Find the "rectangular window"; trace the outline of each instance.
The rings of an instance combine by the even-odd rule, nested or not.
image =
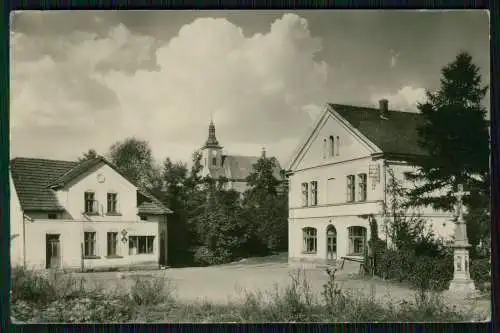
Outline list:
[[[148,217],[144,215],[141,215],[140,218],[140,220],[144,221],[148,221]]]
[[[304,245],[303,251],[307,253],[316,253],[317,251],[317,230],[314,228],[307,227],[303,229],[303,237]]]
[[[311,184],[311,205],[316,206],[317,204],[317,181],[312,181]]]
[[[302,205],[304,206],[308,206],[308,183],[302,183]]]
[[[358,196],[358,200],[361,201],[366,201],[367,195],[367,175],[364,173],[360,174],[358,174],[358,192],[359,190]]]
[[[96,232],[84,232],[84,255],[85,257],[89,257],[96,256]]]
[[[95,193],[93,192],[85,192],[84,196],[85,198],[85,213],[97,213],[97,203],[95,199]]]
[[[327,203],[330,204],[334,203],[335,201],[335,179],[333,178],[329,178],[327,181]]]
[[[117,254],[117,241],[118,233],[116,232],[108,232],[107,235],[107,255],[110,256],[116,256]]]
[[[57,214],[55,213],[49,213],[48,215],[48,219],[57,219]]]
[[[355,179],[354,175],[348,175],[347,178],[347,202],[353,202],[355,199]]]
[[[154,236],[130,236],[129,239],[129,253],[130,255],[139,254],[152,254],[153,252],[153,248]]]
[[[107,193],[107,213],[112,213],[116,214],[117,212],[117,194],[115,193]]]

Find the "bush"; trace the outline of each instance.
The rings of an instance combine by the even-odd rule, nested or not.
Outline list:
[[[482,291],[488,289],[491,285],[491,275],[490,277],[491,264],[488,258],[481,259],[474,259],[470,261],[470,271],[471,277],[475,283],[477,288]]]
[[[172,301],[173,297],[173,290],[169,282],[163,278],[159,277],[159,278],[150,279],[146,279],[136,278],[131,288],[130,293],[130,297],[132,301],[136,304],[140,306],[144,306],[164,304]]]
[[[197,265],[202,266],[217,265],[232,262],[233,258],[230,252],[226,250],[222,249],[218,249],[214,250],[211,249],[206,246],[197,247],[194,253],[194,261]]]
[[[21,300],[31,303],[40,304],[47,304],[56,299],[56,288],[50,283],[49,279],[38,271],[25,269],[21,267],[14,267],[11,272],[11,297],[12,303]]]

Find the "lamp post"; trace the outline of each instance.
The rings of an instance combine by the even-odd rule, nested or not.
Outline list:
[[[463,184],[459,184],[457,193],[455,195],[457,199],[457,208],[458,216],[455,224],[454,241],[452,245],[454,261],[453,260],[454,270],[453,279],[450,284],[448,291],[451,294],[463,296],[471,296],[477,292],[473,281],[470,276],[470,272],[469,249],[471,246],[468,241],[466,226],[463,216],[463,196],[469,194],[469,192],[463,192]]]

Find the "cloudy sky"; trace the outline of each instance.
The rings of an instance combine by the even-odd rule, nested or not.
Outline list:
[[[375,106],[379,98],[388,97],[391,107],[409,111],[415,110],[415,103],[424,97],[424,90],[439,87],[440,67],[453,60],[459,50],[469,51],[482,72],[484,81],[489,83],[489,19],[486,11],[417,12],[413,11],[344,11],[302,11],[290,12],[268,11],[142,11],[15,12],[11,19],[11,155],[74,160],[90,147],[102,154],[116,141],[132,136],[148,140],[158,161],[167,157],[188,162],[193,151],[204,143],[211,114],[216,124],[218,139],[228,154],[258,155],[263,145],[284,164],[325,102]]]

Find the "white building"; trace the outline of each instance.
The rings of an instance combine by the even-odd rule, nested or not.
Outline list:
[[[390,168],[398,179],[404,180],[404,173],[413,169],[406,162],[413,157],[426,154],[417,143],[417,126],[423,121],[420,114],[395,111],[388,111],[388,100],[381,100],[379,109],[344,105],[328,104],[311,131],[297,148],[288,165],[289,181],[289,262],[323,263],[341,257],[363,257],[370,234],[369,221],[366,216],[373,215],[378,222],[382,220],[383,204],[386,200],[386,182]],[[430,208],[419,211],[438,235],[446,238],[452,235],[454,228],[451,213],[436,211]],[[379,225],[379,238],[386,238],[384,226]],[[404,186],[411,186],[407,181]]]
[[[172,212],[155,198],[129,181],[119,170],[103,158],[101,157],[81,162],[76,162],[29,158],[16,158],[11,161],[10,181],[11,266],[20,265],[33,268],[96,269],[146,267],[157,267],[166,264],[167,252],[167,215]]]

